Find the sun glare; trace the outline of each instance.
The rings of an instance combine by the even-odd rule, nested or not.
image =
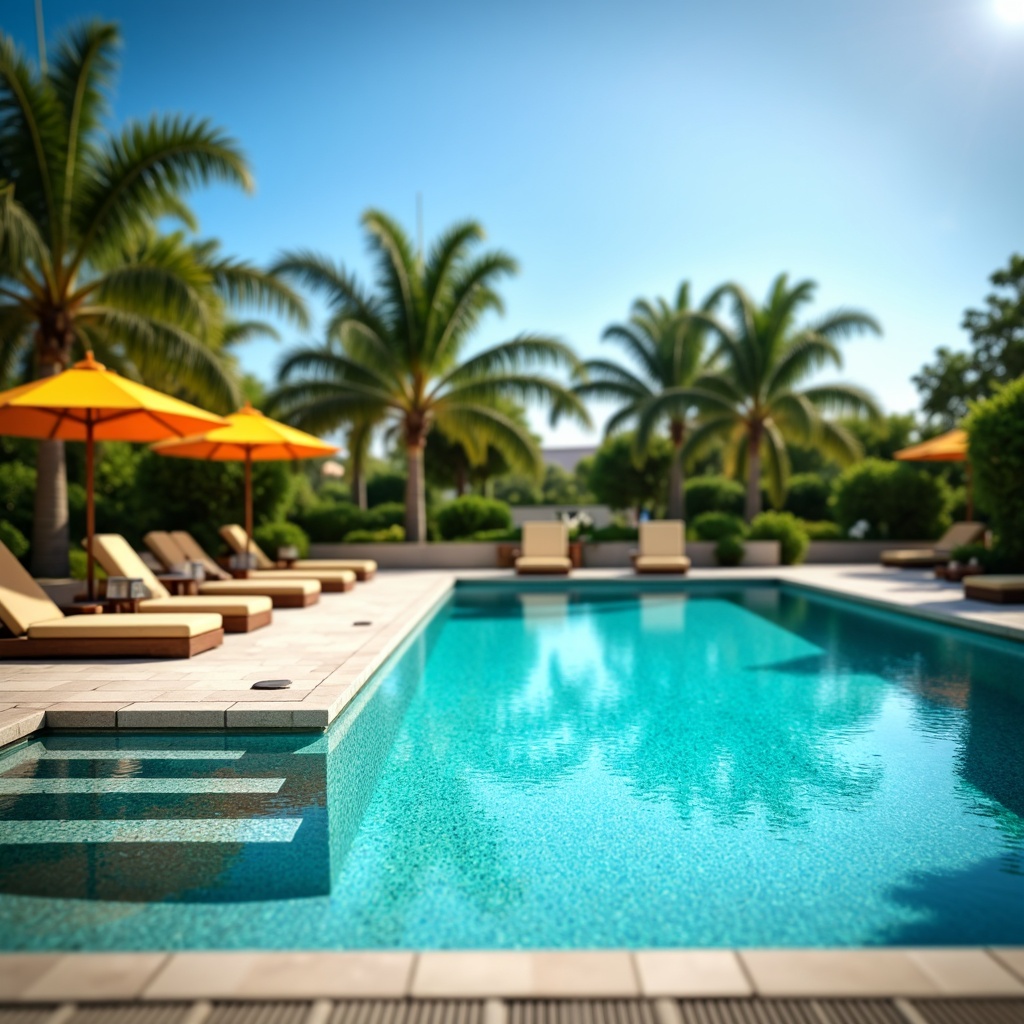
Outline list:
[[[1005,22],[1013,24],[1024,24],[1024,0],[994,0],[994,8],[997,15]]]

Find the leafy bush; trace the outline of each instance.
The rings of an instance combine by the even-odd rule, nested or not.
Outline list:
[[[370,477],[367,482],[367,504],[371,509],[379,505],[393,503],[404,505],[406,484],[406,476],[396,473],[379,473]]]
[[[468,495],[454,499],[436,512],[436,520],[442,539],[449,540],[464,538],[481,531],[506,530],[512,526],[512,520],[508,505],[504,502],[475,495]]]
[[[277,552],[279,547],[293,546],[298,549],[299,557],[307,557],[309,550],[309,537],[301,527],[294,523],[283,521],[263,524],[254,528],[254,538],[259,547],[272,559],[277,558]]]
[[[831,521],[814,521],[802,520],[802,525],[810,540],[814,541],[833,540],[842,540],[845,536],[838,523]]]
[[[328,479],[323,481],[316,490],[316,496],[321,503],[329,504],[353,503],[349,486],[341,481]]]
[[[830,482],[818,474],[812,473],[794,474],[790,479],[783,508],[801,519],[812,521],[830,520],[832,515],[830,500],[832,489]]]
[[[393,525],[386,528],[377,530],[359,529],[353,530],[344,537],[344,543],[367,543],[400,542],[405,541],[405,529],[400,525]]]
[[[26,555],[29,549],[29,541],[21,531],[9,521],[5,519],[0,519],[0,541],[10,550],[14,557],[20,560]]]
[[[496,499],[504,501],[513,506],[542,504],[543,499],[542,489],[536,481],[528,476],[517,474],[508,474],[494,481],[493,494]]]
[[[69,570],[71,578],[79,580],[85,580],[87,576],[87,556],[85,550],[79,546],[73,544],[69,551]],[[106,578],[106,574],[98,562],[94,562],[94,578],[97,580]]]
[[[736,481],[723,476],[692,477],[686,483],[685,488],[687,516],[691,521],[702,514],[710,511],[727,513],[732,515],[741,516],[744,510],[745,494],[743,485]]]
[[[361,528],[372,530],[382,530],[394,526],[404,526],[405,516],[405,507],[403,502],[388,501],[377,505],[361,513]]]
[[[768,511],[759,514],[751,522],[748,536],[749,540],[778,540],[780,543],[782,563],[788,565],[800,564],[805,557],[809,543],[809,537],[802,524],[792,513]]]
[[[943,479],[908,463],[887,462],[875,459],[868,459],[846,469],[836,481],[834,500],[835,516],[844,534],[848,535],[851,528],[862,519],[871,525],[867,537],[878,539],[922,539],[938,537],[948,526],[953,494]]]
[[[500,542],[515,542],[521,539],[521,528],[508,528],[506,529],[496,529],[482,530],[475,533],[464,539],[475,541]]]
[[[346,502],[335,504],[320,504],[302,516],[297,516],[296,520],[308,535],[310,540],[316,543],[338,543],[353,531],[373,531],[382,530],[394,525],[401,525],[404,521],[404,505],[397,503],[386,503],[367,510],[361,510],[354,504]]]
[[[593,530],[589,538],[595,542],[613,542],[638,541],[638,528],[619,523],[612,523],[607,526]]]
[[[976,559],[979,565],[988,573],[1011,573],[1019,570],[1022,566],[1021,560],[1005,549],[997,545],[990,549],[981,544],[970,544],[957,546],[950,553],[951,560],[964,564],[969,563],[972,559]]]
[[[34,510],[34,497],[36,486],[36,469],[22,462],[12,461],[0,464],[0,519],[7,521],[25,536],[31,536]]]
[[[997,538],[997,545],[1015,563],[1024,565],[1024,437],[1024,376],[999,389],[995,395],[984,401],[973,404],[966,426],[969,436],[969,449],[978,500],[986,509]]]
[[[718,540],[715,550],[716,561],[721,566],[737,566],[742,563],[745,553],[745,543],[740,535],[725,535]]]
[[[709,511],[698,515],[692,522],[692,531],[695,539],[702,541],[716,541],[728,536],[744,537],[747,531],[746,525],[739,516],[723,512]]]

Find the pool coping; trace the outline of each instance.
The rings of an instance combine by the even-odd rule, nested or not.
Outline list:
[[[905,948],[837,949],[683,949],[547,951],[223,951],[0,954],[0,1004],[48,1004],[133,1001],[147,1002],[284,1000],[293,999],[479,1000],[498,999],[756,999],[1024,999],[1024,947]]]

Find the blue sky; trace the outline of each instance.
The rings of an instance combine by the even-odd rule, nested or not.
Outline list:
[[[179,111],[209,116],[240,140],[254,167],[258,191],[251,198],[218,187],[194,200],[204,233],[222,238],[228,252],[263,262],[289,246],[318,249],[369,275],[358,216],[369,205],[385,209],[414,229],[416,193],[424,194],[426,237],[463,216],[481,220],[491,242],[518,258],[522,273],[506,286],[507,315],[485,322],[479,346],[528,329],[558,334],[587,355],[601,351],[600,333],[641,295],[672,294],[681,278],[692,279],[698,297],[723,280],[736,279],[759,297],[780,270],[820,282],[816,312],[841,304],[866,308],[882,321],[886,335],[847,343],[845,376],[868,387],[893,412],[913,408],[918,398],[909,379],[938,345],[965,346],[959,323],[964,307],[982,302],[989,274],[1024,246],[1024,131],[1024,26],[999,17],[996,0],[640,0],[634,2],[340,3],[322,0],[144,3],[133,0],[43,0],[48,37],[84,15],[120,21],[126,43],[114,107],[118,118]],[[3,0],[1,25],[35,53],[33,0]],[[267,342],[244,350],[246,368],[269,380],[282,348]],[[587,433],[569,425],[545,433],[549,443],[583,443]]]

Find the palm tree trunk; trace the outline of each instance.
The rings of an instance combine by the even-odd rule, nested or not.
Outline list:
[[[352,497],[357,505],[362,510],[367,510],[367,495],[365,474],[363,468],[363,459],[361,451],[353,451],[350,464],[351,468],[351,482],[350,486]]]
[[[406,542],[423,543],[426,539],[426,521],[423,452],[424,444],[407,444],[407,470],[405,524],[406,522]]]
[[[34,506],[31,557],[31,569],[34,576],[46,578],[66,578],[69,574],[69,522],[66,466],[64,442],[59,440],[39,441],[36,464],[37,476]],[[61,366],[55,362],[45,362],[40,365],[39,377],[51,376],[60,372]]]
[[[761,512],[761,429],[759,424],[750,427],[747,456],[748,472],[745,508],[745,518],[748,523]]]
[[[685,477],[682,458],[682,446],[684,438],[684,428],[681,422],[673,421],[670,426],[673,449],[670,471],[667,518],[674,520],[683,520],[685,516]]]

